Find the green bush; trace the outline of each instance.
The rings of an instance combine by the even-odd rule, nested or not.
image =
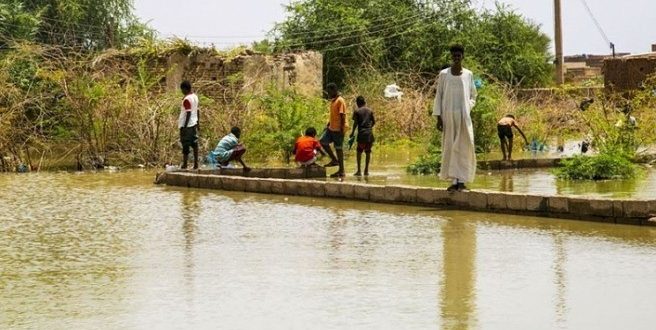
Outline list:
[[[246,127],[244,140],[249,145],[249,157],[262,160],[282,158],[286,162],[290,161],[295,140],[304,133],[307,128],[311,126],[316,127],[319,136],[325,125],[328,112],[328,107],[323,99],[316,97],[306,97],[292,90],[280,91],[273,87],[267,90],[266,95],[254,97],[259,109],[252,110],[256,113],[252,118],[252,123]]]
[[[474,130],[476,153],[485,153],[491,151],[492,148],[498,145],[497,128],[497,109],[500,107],[502,100],[505,96],[500,85],[496,84],[488,84],[478,90],[476,106],[472,109],[471,116]]]
[[[592,156],[584,156],[580,155],[562,161],[561,167],[555,170],[556,174],[559,178],[571,180],[593,180],[620,179],[633,178],[637,173],[637,166],[632,163],[628,157],[621,153],[603,153]]]
[[[415,162],[409,165],[406,169],[407,172],[414,175],[424,175],[437,174],[439,170],[441,159],[440,141],[439,134],[435,133],[433,136],[429,145],[427,153],[423,154],[417,158]]]

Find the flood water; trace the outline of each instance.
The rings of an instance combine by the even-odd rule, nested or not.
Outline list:
[[[0,328],[63,329],[217,329],[309,329],[378,328],[521,329],[653,329],[656,322],[656,230],[651,228],[384,205],[347,201],[198,190],[153,185],[153,172],[121,172],[96,174],[50,173],[0,176]]]
[[[640,165],[639,175],[635,178],[623,180],[606,180],[596,181],[588,180],[574,181],[558,179],[551,169],[525,169],[494,171],[478,170],[474,182],[468,185],[470,188],[497,191],[512,192],[528,194],[553,195],[588,196],[596,197],[613,198],[656,199],[656,169],[646,165]],[[374,153],[370,174],[369,178],[356,178],[352,176],[347,176],[346,181],[364,181],[376,184],[396,184],[431,187],[441,187],[446,188],[451,182],[441,181],[434,175],[413,175],[406,173],[407,164],[412,163],[416,158],[419,151],[415,150],[406,151],[390,152],[379,155]],[[537,157],[558,158],[561,154],[545,153],[534,155],[528,152],[519,153],[515,159]],[[351,174],[355,172],[355,157],[351,156],[346,163],[347,173]],[[488,155],[488,159],[500,159],[501,155]]]

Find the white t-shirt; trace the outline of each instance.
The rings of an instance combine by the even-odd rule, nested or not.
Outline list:
[[[178,127],[180,128],[184,127],[187,112],[192,113],[186,127],[192,127],[198,124],[198,107],[199,101],[198,96],[194,93],[190,94],[185,96],[182,102],[181,106],[181,110],[178,123]]]

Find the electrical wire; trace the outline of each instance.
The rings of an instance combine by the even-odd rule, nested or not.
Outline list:
[[[330,28],[328,29],[324,29],[309,31],[303,31],[288,33],[284,34],[287,36],[307,36],[320,34],[324,32],[332,34],[332,36],[338,36],[347,35],[362,31],[362,29],[339,30],[339,29]],[[381,22],[384,22],[380,28],[397,24],[412,20],[423,15],[420,13],[413,16],[409,16],[400,20],[389,20],[398,16],[396,15],[391,15],[387,17],[381,17],[367,21],[368,24],[375,25]],[[185,38],[212,39],[231,39],[254,38],[265,38],[267,35],[185,35]],[[81,26],[88,27],[96,31],[91,34],[105,33],[106,26],[82,23],[75,23],[74,25],[79,27]],[[40,17],[39,19],[46,21],[65,23],[71,23],[65,20],[46,17]],[[73,30],[73,32],[88,33],[90,32],[87,30],[79,30]],[[166,34],[167,35],[177,36],[174,33]],[[323,38],[323,36],[316,36],[316,38]],[[301,38],[287,38],[292,40]]]
[[[342,30],[336,29],[330,30],[330,38],[327,40],[325,35],[316,35],[321,30],[310,31],[306,31],[306,36],[314,35],[314,36],[307,38],[290,38],[285,41],[290,42],[290,47],[294,47],[312,44],[319,44],[329,42],[332,40],[342,40],[350,38],[354,36],[354,34],[366,31],[360,28],[356,29]],[[395,21],[390,21],[377,27],[377,30],[368,31],[363,34],[365,36],[388,30],[395,27],[407,25],[415,22],[424,18],[424,14],[421,13]],[[225,39],[230,38],[237,39],[242,37],[236,36],[221,36],[199,35],[185,35],[185,38],[204,39]],[[265,38],[265,35],[260,37]]]
[[[356,37],[365,37],[409,26],[414,24],[417,22],[427,18],[424,14],[419,14],[402,19],[400,22],[391,22],[379,29],[368,31],[362,34],[353,35],[355,31],[344,31],[336,34],[331,38],[327,38],[320,36],[305,41],[292,39],[291,43],[283,46],[286,48],[311,47],[323,44],[344,41]],[[82,35],[97,37],[100,39],[107,37],[106,33],[87,30],[82,30],[70,29],[66,32],[60,32],[44,31],[45,34],[64,37],[64,39],[74,37],[79,37],[74,34],[78,33]],[[209,44],[228,45],[235,45],[241,43],[230,42],[216,41]],[[7,22],[0,22],[0,25],[20,27],[20,25]]]
[[[608,45],[612,45],[612,43],[604,31],[602,27],[594,15],[586,0],[580,0],[590,17],[593,21],[598,31],[604,40]]]

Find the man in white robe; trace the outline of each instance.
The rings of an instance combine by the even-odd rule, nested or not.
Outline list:
[[[437,80],[437,91],[434,104],[433,115],[437,117],[437,129],[442,132],[442,156],[439,177],[444,180],[452,180],[452,185],[446,190],[451,191],[462,191],[467,189],[465,183],[473,182],[476,169],[476,160],[473,127],[470,114],[474,106],[477,93],[472,72],[462,67],[462,61],[464,57],[464,48],[459,45],[455,45],[450,48],[452,59],[452,66],[441,71]]]

